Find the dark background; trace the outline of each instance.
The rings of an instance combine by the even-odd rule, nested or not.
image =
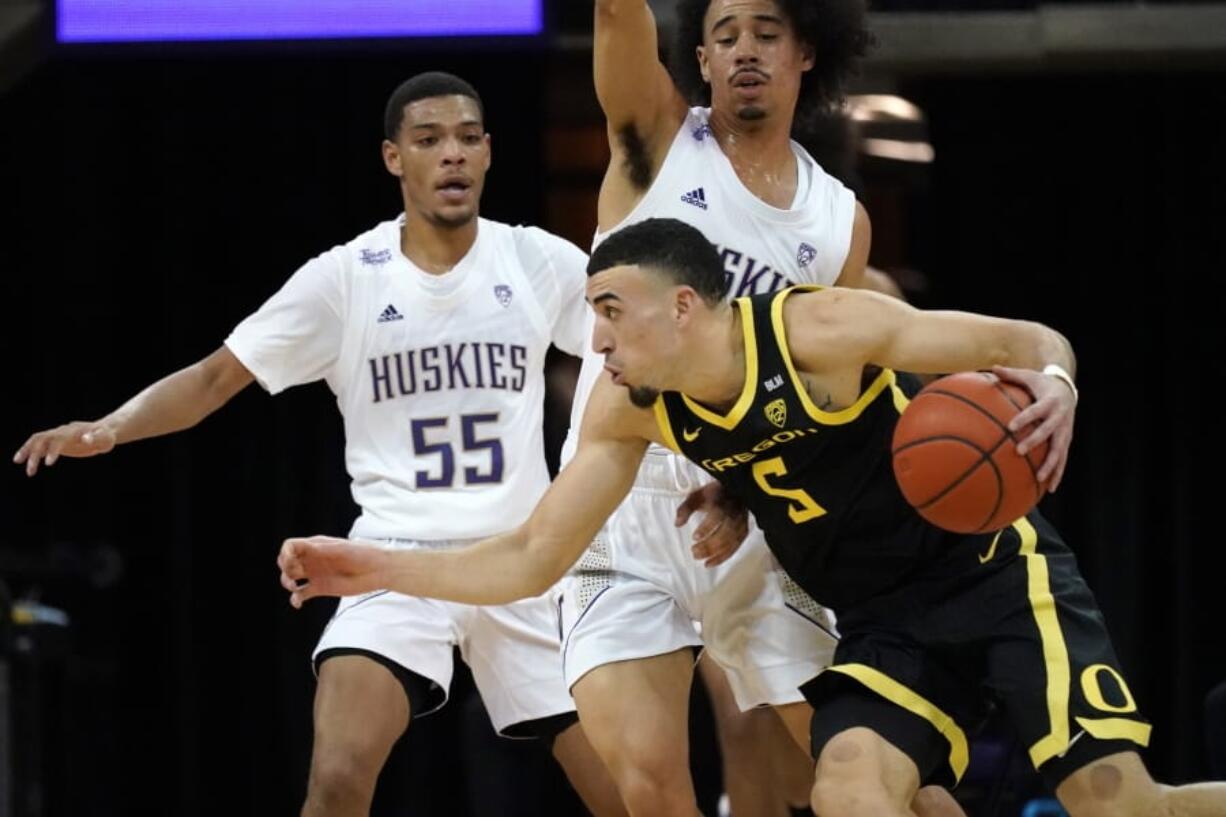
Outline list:
[[[1149,763],[1164,778],[1183,782],[1205,774],[1201,702],[1211,685],[1226,678],[1218,506],[1223,455],[1217,394],[1223,372],[1226,172],[1223,74],[1205,70],[1131,72],[1124,68],[1081,75],[945,77],[904,81],[898,90],[926,110],[937,161],[919,180],[866,171],[871,214],[875,183],[899,209],[881,223],[882,245],[928,276],[916,302],[1042,320],[1068,334],[1078,353],[1082,402],[1066,485],[1044,505],[1076,551],[1106,616],[1137,701],[1156,726]],[[208,354],[304,260],[396,214],[401,202],[378,154],[383,104],[396,83],[419,70],[439,68],[462,74],[483,92],[495,154],[482,214],[504,221],[547,224],[545,131],[558,72],[586,70],[587,59],[538,51],[382,49],[195,51],[185,56],[58,56],[0,97],[0,267],[5,373],[0,445],[10,456],[33,430],[105,414],[149,382]],[[0,574],[10,593],[67,611],[72,623],[62,649],[48,632],[40,667],[23,657],[11,669],[28,694],[15,703],[18,731],[40,719],[44,743],[14,746],[18,780],[42,779],[46,815],[294,814],[301,802],[309,753],[312,680],[307,660],[331,603],[292,612],[276,580],[275,553],[286,535],[345,532],[355,513],[343,467],[341,426],[326,387],[316,384],[271,400],[255,386],[194,431],[130,446],[95,461],[64,461],[29,481],[15,465],[0,474]],[[462,780],[475,798],[500,796],[486,765],[475,775],[465,765],[481,741],[465,737],[465,705],[415,724],[379,795],[385,813],[463,815]],[[518,779],[525,808],[562,813],[574,806],[539,747]]]

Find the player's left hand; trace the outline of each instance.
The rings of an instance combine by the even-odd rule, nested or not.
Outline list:
[[[1017,452],[1023,456],[1046,440],[1050,442],[1049,453],[1036,474],[1040,483],[1047,481],[1049,492],[1054,492],[1060,484],[1065,468],[1071,443],[1075,416],[1076,396],[1068,384],[1056,377],[1032,370],[995,366],[993,372],[1004,381],[1026,388],[1034,396],[1034,402],[1015,417],[1008,425],[1010,432],[1018,432],[1033,424],[1035,429],[1017,444]]]
[[[318,596],[350,596],[381,589],[385,586],[387,550],[374,546],[354,543],[347,540],[324,536],[285,539],[276,562],[281,570],[281,584],[290,594],[290,604],[299,609],[305,601]]]
[[[694,543],[691,550],[694,559],[702,561],[708,569],[723,563],[734,554],[748,534],[748,515],[744,507],[736,500],[726,493],[718,482],[711,482],[690,494],[678,508],[674,524],[679,528],[687,522],[695,511],[702,511],[704,516],[693,535]]]

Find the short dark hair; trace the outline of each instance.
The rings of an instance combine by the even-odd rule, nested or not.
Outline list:
[[[403,120],[405,106],[421,99],[457,95],[469,97],[475,101],[483,120],[484,116],[483,104],[479,95],[472,85],[455,75],[444,72],[433,71],[418,74],[401,83],[389,97],[384,113],[384,136],[391,141],[395,141],[399,133]]]
[[[858,66],[858,61],[876,41],[867,27],[865,0],[773,0],[790,23],[799,41],[814,49],[815,65],[802,77],[795,121],[804,123],[815,113],[840,105],[845,97],[847,82]],[[677,86],[692,104],[710,105],[710,90],[702,77],[695,55],[697,47],[703,44],[703,22],[711,0],[678,0],[674,43],[670,60],[672,73]]]
[[[648,267],[665,275],[675,283],[691,286],[708,305],[714,306],[722,300],[727,290],[723,261],[715,246],[697,229],[679,220],[668,218],[651,218],[616,231],[596,247],[586,268],[589,276],[616,266],[633,264]]]

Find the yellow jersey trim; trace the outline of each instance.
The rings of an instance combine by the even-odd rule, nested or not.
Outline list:
[[[705,422],[725,430],[733,430],[743,418],[753,403],[756,395],[758,375],[758,358],[752,305],[748,298],[738,298],[733,302],[740,310],[746,360],[745,382],[740,396],[727,415],[721,415],[706,408],[691,399],[685,394],[681,395],[686,407],[697,417]]]
[[[662,395],[657,397],[653,405],[653,413],[661,433],[664,444],[670,449],[679,455],[681,451],[673,432],[665,403]]]
[[[789,295],[798,292],[818,291],[824,287],[810,285],[790,287],[779,292],[772,301],[771,312],[773,330],[782,358],[790,376],[794,389],[807,413],[813,420],[826,425],[843,425],[856,419],[878,396],[885,389],[896,385],[895,375],[892,370],[883,368],[877,377],[852,405],[835,412],[827,412],[819,408],[812,400],[794,364],[787,344],[783,312],[784,302]],[[906,398],[899,389],[893,389],[894,405],[900,413],[906,405]]]
[[[841,673],[856,680],[887,700],[928,721],[950,744],[949,763],[956,782],[960,780],[966,770],[969,760],[968,742],[965,733],[950,716],[912,690],[876,669],[862,664],[847,664],[828,667],[828,671]]]
[[[910,400],[905,393],[897,384],[897,382],[891,382],[890,386],[892,393],[894,405],[896,410],[900,415],[905,411],[909,404]]]
[[[1050,733],[1029,747],[1029,754],[1033,765],[1037,768],[1050,759],[1064,754],[1070,743],[1069,708],[1071,677],[1068,652],[1059,622],[1054,599],[1051,592],[1047,558],[1037,552],[1038,535],[1032,524],[1024,517],[1015,521],[1012,526],[1021,537],[1019,555],[1025,559],[1028,578],[1028,597],[1040,637],[1046,670],[1046,695]]]

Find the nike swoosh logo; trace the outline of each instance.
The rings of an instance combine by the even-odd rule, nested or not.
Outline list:
[[[689,430],[683,428],[683,437],[686,442],[692,442],[698,438],[703,428],[699,427],[698,429],[692,432]]]

